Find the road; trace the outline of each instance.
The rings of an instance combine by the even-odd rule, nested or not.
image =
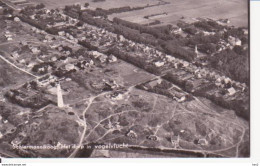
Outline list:
[[[0,54],[0,58],[12,66],[19,70],[32,76],[36,78],[40,78],[39,77],[21,68],[20,68],[5,58],[1,55]]]
[[[81,147],[85,138],[89,136],[87,135],[86,137],[87,128],[88,128],[86,120],[85,115],[89,110],[92,104],[95,99],[108,93],[110,92],[105,92],[98,95],[90,97],[87,102],[88,104],[86,108],[84,110],[82,114],[83,116],[84,126],[83,126],[84,128],[82,132],[81,136],[79,140],[78,147]],[[227,147],[229,148],[219,150],[214,152],[210,152],[202,150],[194,150],[178,149],[176,150],[183,151],[188,151],[196,153],[204,153],[202,154],[209,153],[213,153],[217,152],[221,150],[226,150],[233,147]],[[0,58],[16,68],[24,72],[37,78],[40,78],[18,67],[0,55]],[[77,148],[71,153],[69,157],[75,157],[79,150],[79,148]],[[73,44],[79,45],[76,42],[69,40],[68,39],[63,37],[59,37],[59,38],[67,41]],[[236,147],[238,147],[242,141],[245,131],[244,129],[241,138],[242,139],[238,142]],[[199,100],[198,101],[202,106],[206,107],[207,111],[209,109],[206,105]],[[134,86],[129,87],[127,93],[128,93],[137,85],[132,85]],[[167,148],[159,148],[162,150],[175,150],[177,149]],[[148,148],[146,147],[138,146],[140,147],[138,148]],[[156,78],[160,78],[160,76],[156,76]],[[237,153],[238,155],[238,151],[237,149]],[[154,105],[155,107],[155,102]],[[111,114],[110,116],[112,116]]]
[[[82,134],[80,138],[80,140],[78,144],[78,147],[81,147],[86,134],[87,129],[87,125],[85,115],[86,113],[89,109],[95,99],[108,93],[110,92],[105,92],[100,94],[99,95],[90,97],[88,101],[88,105],[84,111],[83,110],[82,116],[83,114],[84,128]],[[80,148],[76,148],[70,155],[69,158],[75,157],[75,156],[77,153],[79,149]]]
[[[6,4],[6,5],[14,10],[20,11],[22,9],[18,7],[10,2],[11,1],[5,0],[1,0],[2,2]]]

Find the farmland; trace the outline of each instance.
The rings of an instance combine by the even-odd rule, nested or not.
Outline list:
[[[146,24],[156,20],[162,21],[162,25],[170,24],[175,25],[181,17],[186,21],[194,21],[195,18],[202,18],[221,19],[225,18],[230,20],[232,22],[229,24],[236,26],[242,26],[247,27],[248,21],[247,4],[247,0],[235,0],[231,1],[219,0],[214,1],[202,0],[197,0],[195,4],[194,1],[190,0],[179,1],[173,0],[164,0],[164,2],[170,2],[170,4],[150,7],[142,10],[133,11],[121,13],[113,14],[108,17],[112,20],[115,17],[121,18],[128,21],[142,24]],[[133,7],[139,7],[149,5],[154,5],[161,1],[147,0],[130,0],[126,1],[118,0],[110,0],[99,2],[92,2],[92,0],[80,0],[74,1],[66,0],[62,1],[40,0],[35,0],[36,3],[41,3],[45,4],[47,8],[60,8],[66,5],[71,5],[77,3],[82,4],[86,3],[86,2],[90,4],[90,8],[93,9],[100,8],[104,9],[117,8],[128,6]],[[143,18],[148,15],[160,13],[161,12],[165,12],[168,14],[162,16],[152,17],[148,19]]]
[[[153,17],[155,18],[149,18],[152,20],[157,19],[161,21],[165,24],[176,24],[183,16],[185,20],[191,20],[198,17],[203,18],[219,19],[226,18],[230,20],[232,25],[237,26],[247,26],[248,22],[247,21],[248,16],[247,13],[247,0],[238,0],[230,1],[218,0],[214,1],[202,0],[197,0],[195,4],[194,1],[190,0],[179,1],[169,0],[165,0],[171,4],[167,5],[157,6],[138,11],[126,12],[127,13],[114,14],[109,17],[111,19],[115,17],[121,18],[128,21],[132,22],[141,23],[145,23],[148,21],[143,17],[145,16],[157,13],[164,12],[169,13],[159,18]]]
[[[92,0],[77,0],[73,1],[69,0],[58,0],[54,1],[50,0],[36,0],[33,2],[41,3],[45,4],[47,8],[54,8],[63,7],[66,5],[72,5],[76,3],[82,4],[87,3],[89,3],[91,8],[101,8],[105,9],[121,7],[126,6],[135,7],[140,6],[144,6],[148,4],[153,5],[151,4],[155,4],[159,1],[157,0],[141,0],[143,1],[137,0],[124,1],[120,0],[108,0],[101,2],[92,2]]]

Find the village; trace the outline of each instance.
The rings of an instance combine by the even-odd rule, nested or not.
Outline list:
[[[67,132],[71,130],[78,135],[77,139],[67,138],[58,141],[57,138],[44,138],[49,144],[72,143],[78,139],[81,132],[84,140],[80,143],[97,142],[106,137],[115,138],[109,134],[122,134],[124,142],[136,145],[134,140],[145,145],[170,147],[176,150],[184,148],[200,150],[201,146],[206,153],[210,148],[213,137],[202,134],[193,139],[194,129],[187,127],[184,123],[181,128],[167,129],[173,126],[170,122],[175,123],[174,119],[167,119],[165,124],[152,125],[153,117],[148,113],[160,110],[154,114],[159,114],[162,108],[154,109],[157,105],[153,98],[158,95],[162,95],[161,104],[165,102],[169,104],[175,103],[179,107],[183,104],[187,107],[197,101],[199,96],[205,98],[211,102],[224,108],[232,110],[240,117],[248,121],[249,115],[249,89],[247,84],[231,78],[216,69],[209,66],[209,61],[204,57],[216,55],[227,48],[232,49],[236,46],[246,47],[239,38],[230,36],[225,40],[221,40],[218,44],[219,49],[209,55],[201,50],[200,45],[192,44],[184,48],[196,55],[193,62],[181,57],[172,55],[151,45],[141,43],[128,39],[123,35],[112,32],[107,29],[88,24],[67,15],[61,9],[51,10],[47,9],[42,5],[29,7],[17,14],[7,11],[2,13],[1,20],[4,30],[0,34],[1,47],[0,47],[1,59],[9,63],[15,68],[34,78],[20,85],[6,88],[3,92],[5,100],[2,104],[8,109],[8,104],[18,108],[22,115],[35,116],[54,118],[41,112],[51,112],[60,119],[59,123],[67,123],[58,115],[59,111],[66,115],[66,119],[75,122],[75,126],[70,127]],[[22,131],[23,127],[15,127],[10,122],[11,116],[0,116],[2,125],[0,132],[0,139],[8,140],[10,134],[13,139],[9,141],[11,145],[20,145],[28,142],[26,132]],[[138,78],[134,84],[121,73],[124,67],[133,69],[124,75],[137,75],[143,72],[148,74],[142,78]],[[191,35],[181,28],[172,28],[172,35]],[[27,120],[23,124],[28,132],[35,124]],[[213,149],[232,145],[230,138],[224,138],[230,142],[218,146],[214,144]],[[178,109],[181,118],[187,120],[190,115]],[[202,33],[206,36],[216,34],[198,29],[196,33]],[[84,114],[83,108],[87,106],[93,113]],[[138,121],[147,114],[148,118],[142,122]],[[36,125],[41,127],[42,119],[40,118]],[[38,152],[33,155],[47,154],[47,152]],[[65,154],[74,153],[70,149]],[[243,28],[244,36],[248,33]],[[23,109],[31,112],[23,113]],[[40,132],[39,129],[35,129],[35,133]],[[1,11],[7,7],[3,5]],[[167,130],[168,135],[162,133]],[[195,120],[193,125],[199,123]],[[80,6],[83,11],[85,6]],[[147,134],[142,134],[143,129]],[[119,111],[115,107],[123,109]],[[216,128],[221,127],[216,124]],[[142,129],[137,128],[142,125]],[[119,140],[114,139],[115,143]],[[87,134],[82,131],[86,130]]]

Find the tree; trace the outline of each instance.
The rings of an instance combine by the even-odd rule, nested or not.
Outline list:
[[[84,6],[85,7],[87,8],[89,5],[89,3],[85,3]]]
[[[45,8],[45,5],[42,3],[39,4],[35,6],[37,7],[34,8],[39,9]]]

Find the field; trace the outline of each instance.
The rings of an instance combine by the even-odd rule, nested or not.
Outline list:
[[[27,82],[25,81],[33,78],[27,74],[22,72],[17,69],[16,69],[8,64],[2,59],[0,59],[0,90],[2,90],[4,88],[8,88],[12,86],[17,86],[25,82]]]
[[[216,19],[224,19],[226,18],[230,20],[232,25],[237,26],[247,26],[248,23],[247,2],[246,0],[236,0],[230,1],[218,0],[214,1],[202,0],[197,0],[195,4],[192,0],[177,1],[169,0],[165,0],[172,4],[153,7],[142,10],[129,12],[117,14],[114,14],[109,17],[111,19],[115,17],[118,17],[128,21],[139,23],[147,23],[147,19],[143,18],[144,16],[166,12],[169,15],[160,16],[159,20],[165,24],[176,24],[178,20],[180,20],[183,16],[187,20],[191,20],[198,17]],[[149,19],[152,21],[158,18],[152,17]]]
[[[120,0],[107,0],[103,2],[92,2],[92,0],[77,0],[73,1],[69,0],[54,0],[56,1],[50,0],[35,0],[32,2],[36,2],[45,4],[47,8],[56,8],[63,7],[66,5],[72,5],[76,3],[83,4],[87,2],[88,3],[89,3],[91,8],[101,8],[105,9],[114,8],[125,6],[129,6],[133,7],[140,6],[144,6],[148,4],[153,5],[151,4],[155,4],[159,1],[157,0],[145,0],[139,1],[141,0],[130,0],[126,1]]]
[[[113,19],[114,17],[118,17],[129,21],[144,24],[151,22],[157,19],[161,21],[163,25],[167,24],[171,24],[175,25],[180,18],[184,17],[185,20],[190,21],[194,19],[199,17],[206,18],[204,17],[215,19],[228,19],[232,22],[229,24],[236,26],[248,26],[248,16],[247,7],[248,3],[247,0],[234,0],[230,1],[220,0],[213,1],[205,0],[197,0],[195,4],[194,1],[190,0],[165,0],[165,2],[170,2],[170,4],[157,6],[146,8],[143,10],[139,10],[128,12],[110,15],[108,19]],[[160,1],[148,0],[111,0],[107,0],[103,2],[97,2],[95,3],[90,0],[75,0],[77,1],[65,0],[62,1],[58,0],[53,1],[49,0],[36,0],[32,2],[39,3],[44,3],[47,8],[60,8],[66,5],[71,5],[77,3],[83,4],[87,2],[90,4],[90,9],[101,8],[105,9],[122,7],[124,6],[137,7],[156,4]],[[168,14],[159,17],[161,18],[151,17],[145,20],[144,16],[154,14],[163,13],[164,11]]]

